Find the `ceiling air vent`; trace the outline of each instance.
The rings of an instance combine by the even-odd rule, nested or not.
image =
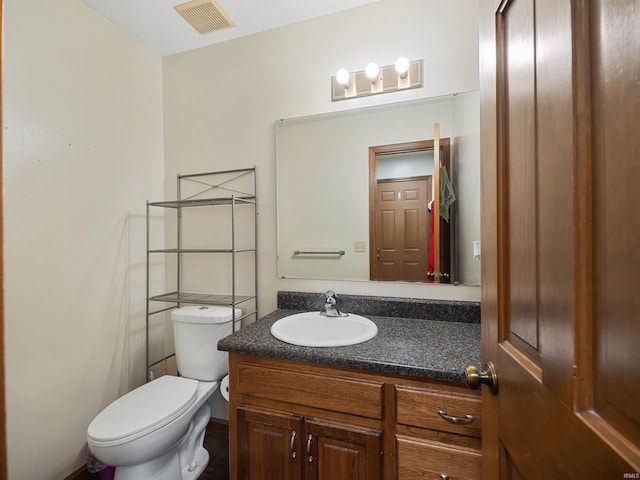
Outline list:
[[[201,34],[204,34],[219,31],[236,25],[229,16],[215,0],[194,0],[189,2],[175,6],[175,10],[190,24]]]

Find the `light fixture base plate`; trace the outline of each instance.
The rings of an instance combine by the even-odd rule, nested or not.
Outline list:
[[[331,79],[331,91],[332,101],[338,101],[385,93],[389,93],[404,90],[423,87],[423,60],[410,61],[408,74],[405,79],[401,79],[396,70],[394,65],[385,66],[380,68],[380,77],[379,85],[373,85],[366,75],[364,70],[351,73],[349,84],[345,86],[338,83],[334,75]]]

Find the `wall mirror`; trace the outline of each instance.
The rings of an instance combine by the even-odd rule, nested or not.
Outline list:
[[[432,187],[434,178],[434,125],[438,124],[440,137],[447,148],[447,175],[456,198],[449,210],[450,275],[446,284],[480,285],[480,263],[474,254],[474,243],[480,236],[479,92],[473,91],[459,94],[311,116],[276,121],[278,274],[282,278],[381,281],[396,280],[375,276],[373,267],[378,252],[372,249],[371,175],[384,182],[399,182],[409,179],[419,179]],[[426,271],[416,276],[397,280],[430,283]],[[429,225],[426,217],[411,225]],[[369,172],[372,152],[375,156],[373,173]],[[414,145],[414,147],[394,150],[393,146]],[[428,210],[422,207],[418,215],[428,215]],[[422,233],[420,242],[428,242]]]

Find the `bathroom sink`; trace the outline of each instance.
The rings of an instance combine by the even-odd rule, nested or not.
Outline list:
[[[352,345],[364,342],[376,336],[378,330],[376,324],[370,320],[358,315],[350,314],[346,317],[332,317],[322,316],[317,312],[306,312],[288,316],[276,321],[271,328],[272,335],[278,339],[294,345],[317,347],[328,347]]]

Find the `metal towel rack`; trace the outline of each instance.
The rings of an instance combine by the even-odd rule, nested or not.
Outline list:
[[[294,256],[307,255],[337,255],[341,256],[345,255],[345,250],[329,251],[307,251],[295,250],[294,252]]]

